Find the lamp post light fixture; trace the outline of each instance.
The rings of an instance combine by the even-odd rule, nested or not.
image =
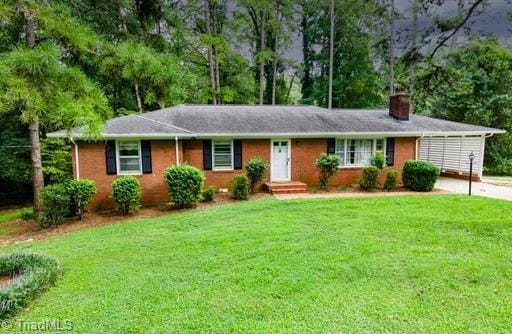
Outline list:
[[[472,177],[473,163],[475,156],[473,152],[473,150],[469,155],[470,166],[469,173],[469,196],[471,196],[472,190]]]

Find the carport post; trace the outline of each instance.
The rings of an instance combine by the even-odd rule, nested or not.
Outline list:
[[[471,196],[472,191],[471,186],[472,188],[472,177],[473,161],[475,156],[473,152],[473,150],[469,155],[470,164],[469,175],[469,196]]]

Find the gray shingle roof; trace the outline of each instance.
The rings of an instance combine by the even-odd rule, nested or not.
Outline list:
[[[135,137],[168,137],[237,136],[258,137],[283,135],[304,136],[333,135],[344,135],[392,134],[397,136],[426,135],[503,133],[502,130],[454,122],[417,115],[411,115],[410,121],[398,121],[388,115],[388,110],[339,109],[330,111],[323,108],[312,106],[250,106],[222,105],[218,106],[206,105],[186,105],[162,109],[138,115],[123,116],[107,121],[103,134],[106,138]],[[57,131],[50,136],[65,136],[65,131]],[[79,129],[74,129],[71,135],[79,137],[81,133]]]

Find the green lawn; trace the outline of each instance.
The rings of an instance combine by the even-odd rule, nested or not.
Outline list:
[[[84,230],[16,247],[57,255],[63,263],[64,276],[56,286],[39,298],[16,319],[27,321],[41,321],[45,319],[71,319],[75,331],[84,333],[123,332],[387,332],[512,332],[512,203],[476,197],[448,196],[415,196],[409,197],[354,198],[281,201],[271,199],[215,207],[205,210]]]
[[[0,223],[8,222],[9,221],[19,218],[20,214],[21,211],[25,209],[13,209],[11,210],[7,210],[0,212]]]

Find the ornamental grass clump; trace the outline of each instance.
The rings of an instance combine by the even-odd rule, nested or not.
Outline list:
[[[112,192],[111,197],[119,211],[124,215],[138,211],[140,207],[140,199],[142,192],[140,184],[137,178],[133,176],[120,176],[115,179],[112,183]]]
[[[314,164],[320,171],[320,189],[327,190],[329,186],[329,179],[336,174],[337,174],[340,161],[338,156],[333,154],[322,154],[319,158],[315,160]]]
[[[61,268],[57,259],[47,256],[39,254],[24,252],[20,252],[7,255],[0,255],[0,275],[13,277],[13,281],[9,284],[0,288],[0,320],[3,320],[14,315],[40,294],[55,284],[61,273]]]
[[[440,173],[440,169],[436,166],[430,162],[424,161],[414,160],[410,160],[405,162],[403,169],[402,177],[403,183],[405,187],[417,191],[429,191],[433,190],[435,184]]]
[[[181,164],[183,165],[168,167],[163,174],[168,185],[170,196],[170,200],[177,209],[193,207],[201,198],[201,193],[205,178],[204,173],[197,168],[186,164]]]
[[[265,172],[268,167],[268,163],[260,157],[252,157],[245,165],[247,172],[247,176],[249,180],[251,193],[255,192],[257,185],[263,181],[265,176]]]

